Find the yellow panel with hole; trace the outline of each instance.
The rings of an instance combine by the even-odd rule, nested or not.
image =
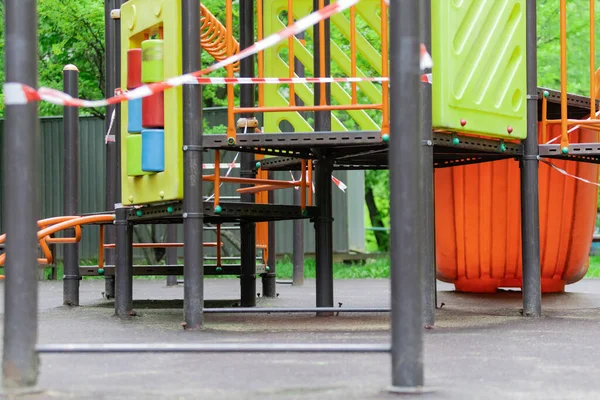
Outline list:
[[[181,0],[131,0],[121,6],[121,62],[122,90],[127,88],[127,50],[141,47],[141,43],[146,39],[144,35],[151,35],[158,32],[161,26],[164,42],[164,79],[181,75]],[[122,168],[122,201],[124,205],[143,204],[173,200],[179,200],[183,198],[182,106],[182,88],[173,88],[164,92],[164,135],[165,149],[164,172],[139,176],[129,176],[126,168]],[[121,114],[121,165],[128,166],[127,153],[127,107],[128,103],[122,103]]]
[[[367,64],[381,77],[381,61],[380,48],[374,48],[364,33],[368,31],[379,38],[381,33],[381,20],[376,10],[380,10],[380,0],[362,0],[356,7],[357,19],[366,27],[362,32],[357,29],[356,40],[357,53],[361,62]],[[351,76],[351,61],[349,53],[350,29],[349,11],[334,15],[331,19],[331,30],[337,30],[344,38],[344,43],[331,42],[331,62],[339,67],[346,76]],[[289,71],[287,55],[288,41],[284,41],[264,51],[264,77],[289,77]],[[284,0],[264,1],[264,37],[286,28],[288,1]],[[297,112],[264,113],[264,127],[266,133],[281,132],[280,123],[286,121],[291,124],[295,132],[311,132],[313,129],[310,123]],[[342,118],[346,117],[354,121],[357,129],[377,131],[381,127],[363,110],[350,110],[343,113],[332,112],[332,131],[346,131]],[[289,89],[287,85],[264,85],[264,94],[265,106],[278,107],[285,107],[289,105]],[[313,76],[313,52],[298,39],[294,39],[294,55],[303,65],[307,76]],[[381,104],[381,85],[370,82],[359,82],[357,90],[366,96],[364,103]],[[351,84],[331,83],[332,104],[351,104]],[[314,105],[313,84],[295,84],[294,88],[297,96],[301,98],[306,106]],[[312,10],[312,0],[294,0],[294,19],[297,20],[309,14]],[[357,66],[357,76],[362,77],[368,76]],[[303,33],[308,37],[312,34],[313,30],[309,29]],[[377,110],[378,117],[382,114]]]
[[[475,0],[432,0],[432,54],[434,58],[433,77],[433,125],[435,129],[466,132],[495,137],[521,139],[526,138],[526,0],[487,1]]]

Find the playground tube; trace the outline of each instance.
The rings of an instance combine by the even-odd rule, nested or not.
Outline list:
[[[453,283],[457,291],[468,292],[495,292],[499,287],[518,288],[522,285],[520,186],[519,162],[512,160],[503,160],[479,164],[440,169],[435,172],[435,193],[437,278],[445,282]],[[544,163],[540,163],[539,178],[541,274],[542,292],[564,292],[565,285],[579,281],[587,272],[589,254],[596,218],[598,191],[597,187],[564,175]],[[598,168],[596,164],[559,160],[549,160],[556,166],[575,176],[594,182],[598,182]],[[589,143],[598,141],[598,133],[590,129],[580,129],[570,134],[570,143]],[[560,136],[560,125],[548,125],[548,138]],[[540,133],[540,138],[547,136]]]

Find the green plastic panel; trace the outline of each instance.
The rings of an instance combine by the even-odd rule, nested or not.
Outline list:
[[[129,134],[126,139],[127,167],[127,175],[131,177],[146,175],[152,174],[148,172],[142,170],[142,136],[138,134]]]
[[[264,51],[264,77],[289,77],[288,57],[282,58],[281,54],[288,48],[288,41],[286,40]],[[297,112],[278,112],[276,113],[264,113],[264,127],[266,133],[281,132],[280,123],[285,120],[292,125],[295,131],[308,132],[313,130],[312,125]],[[287,27],[280,17],[288,9],[288,0],[271,0],[264,2],[263,10],[264,20],[264,37],[279,31]],[[374,31],[380,35],[381,29],[381,20],[374,10],[380,8],[380,0],[362,0],[355,6],[357,14]],[[379,48],[375,49],[361,32],[356,34],[357,44],[357,52],[381,75],[381,57]],[[289,105],[289,97],[286,90],[280,90],[282,85],[264,85],[264,94],[265,106],[284,107]],[[342,44],[331,41],[331,60],[341,68],[346,76],[351,76],[351,60],[347,51],[342,48]],[[295,39],[293,43],[295,57],[304,65],[306,76],[313,76],[313,60],[312,49],[308,49],[300,40]],[[362,130],[380,130],[379,125],[363,110],[348,111],[348,115]],[[351,104],[351,91],[349,85],[334,83],[331,86],[331,97],[336,104]],[[368,98],[371,104],[380,104],[382,95],[379,87],[371,82],[360,82],[357,86]],[[331,17],[331,22],[349,42],[350,36],[350,21],[345,14],[337,14]],[[314,105],[313,85],[295,84],[294,88],[297,96],[301,98],[305,105]],[[313,0],[293,0],[294,18],[299,19],[309,14],[313,7]],[[332,114],[332,131],[347,131],[342,122]],[[357,67],[357,76],[364,77],[365,73]],[[304,32],[307,37],[312,35],[313,29]]]
[[[433,75],[433,125],[435,129],[464,132],[493,137],[523,139],[526,135],[526,0],[483,1],[479,0],[432,0],[432,53],[434,60]],[[461,121],[466,121],[466,125],[461,127]]]
[[[129,176],[127,169],[122,168],[122,201],[124,205],[146,204],[171,200],[181,200],[183,196],[182,105],[182,92],[180,87],[164,91],[165,111],[165,171],[158,173],[145,173],[141,176]],[[127,50],[131,48],[140,48],[145,39],[144,34],[162,26],[164,46],[163,70],[165,79],[181,75],[181,0],[130,0],[121,6],[121,75],[127,78]],[[127,102],[122,102],[121,147],[122,165],[129,165],[127,145]],[[122,90],[127,88],[126,79],[122,79]]]

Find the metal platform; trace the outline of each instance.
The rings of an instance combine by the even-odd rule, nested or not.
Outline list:
[[[318,160],[320,156],[335,160],[334,169],[387,169],[387,142],[383,141],[379,131],[351,131],[349,132],[322,132],[256,134],[237,134],[237,143],[232,146],[227,144],[227,138],[225,134],[208,135],[204,136],[204,148],[214,150],[229,150],[262,154],[276,156],[262,161],[261,165],[264,170],[298,170],[300,166],[300,159],[311,159]],[[503,142],[494,138],[481,138],[448,132],[433,132],[434,165],[438,168],[519,157],[522,152],[520,143]],[[548,92],[547,117],[553,119],[560,118],[560,107],[561,95],[560,91],[539,87],[537,93],[539,105],[538,110],[538,121],[542,118],[542,102],[544,91]],[[586,119],[590,111],[590,97],[568,94],[567,101],[568,119]],[[571,153],[583,154],[575,146]],[[567,158],[577,159],[570,154]],[[600,99],[597,105],[600,109]]]
[[[553,90],[540,87],[537,92],[538,100],[538,121],[542,121],[542,102],[544,90],[549,93],[548,99],[547,118],[550,119],[561,119],[561,111],[560,107],[561,95],[560,91]],[[568,94],[567,99],[567,110],[568,118],[573,119],[584,119],[588,117],[590,112],[590,99],[589,97],[572,94]],[[600,100],[596,100],[597,105],[596,108],[598,111],[600,104]]]
[[[455,134],[447,132],[434,132],[432,141],[424,144],[434,148],[434,165],[438,168],[484,162],[519,157],[522,153],[522,147],[520,143],[507,142],[495,139],[474,137],[467,135]],[[334,160],[334,168],[338,170],[365,169],[388,169],[388,143],[380,140],[376,142],[369,142],[362,145],[349,144],[339,148],[332,148],[327,150],[327,157]],[[267,170],[282,171],[299,169],[301,158],[285,156],[261,159],[261,168]],[[345,133],[330,132],[329,135],[342,141]],[[319,163],[317,158],[315,164]]]
[[[237,202],[222,202],[218,204],[221,206],[221,213],[216,213],[214,202],[210,201],[203,204],[204,223],[216,223],[239,222],[243,221],[256,222],[274,221],[313,218],[317,216],[317,208],[313,206],[305,208],[304,213],[300,206],[286,205],[260,204]],[[140,208],[129,208],[128,219],[129,223],[136,224],[171,223],[182,223],[184,218],[183,206],[183,202],[176,202],[158,205],[152,205]]]
[[[600,164],[600,143],[574,143],[569,145],[569,153],[565,155],[561,153],[561,146],[558,144],[543,144],[539,146],[539,153],[540,157],[567,160]]]

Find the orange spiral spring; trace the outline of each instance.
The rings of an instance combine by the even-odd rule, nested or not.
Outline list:
[[[207,52],[217,61],[221,61],[227,58],[227,36],[231,34],[226,29],[216,17],[205,7],[201,3],[201,47]],[[233,38],[233,54],[237,54],[239,51],[239,43]],[[234,71],[239,71],[239,60],[233,64]]]

